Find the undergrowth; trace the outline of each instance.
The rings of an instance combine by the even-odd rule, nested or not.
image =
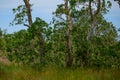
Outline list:
[[[40,70],[38,69],[34,69],[33,67],[23,66],[11,65],[7,65],[0,63],[0,80],[120,80],[120,75],[119,77],[120,71],[120,70],[114,69],[102,69],[98,70],[91,68],[75,68],[73,69],[74,68],[69,69],[62,67],[54,67],[52,66],[46,67]]]

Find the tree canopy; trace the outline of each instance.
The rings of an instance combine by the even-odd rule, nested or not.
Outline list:
[[[39,65],[39,67],[43,67],[46,65],[53,65],[69,67],[105,67],[116,68],[120,68],[120,49],[119,51],[120,41],[118,40],[117,39],[118,33],[116,28],[111,22],[107,22],[104,16],[109,11],[112,4],[109,0],[64,0],[64,4],[59,4],[56,9],[53,13],[53,19],[51,22],[52,26],[37,16],[34,22],[32,16],[32,10],[31,8],[32,6],[29,0],[24,0],[22,1],[26,4],[22,5],[18,5],[18,7],[13,9],[13,13],[15,14],[15,17],[12,23],[12,24],[16,25],[23,24],[23,25],[28,27],[27,30],[21,30],[12,34],[4,34],[3,36],[3,32],[0,28],[0,51],[1,51],[6,55],[9,60],[18,64],[22,64],[34,66]],[[118,1],[119,3],[119,0],[115,0]]]

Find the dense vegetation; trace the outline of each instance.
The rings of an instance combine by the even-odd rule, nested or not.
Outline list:
[[[76,74],[74,80],[77,80],[78,79],[77,74],[86,75],[86,77],[90,77],[92,79],[90,80],[94,80],[93,77],[98,80],[99,78],[102,74],[102,72],[98,72],[96,71],[95,70],[94,75],[92,70],[89,71],[89,68],[100,69],[107,69],[105,68],[114,69],[120,69],[120,42],[118,39],[118,32],[116,28],[111,22],[107,22],[104,18],[104,16],[109,10],[111,6],[112,6],[110,1],[108,0],[64,0],[65,3],[58,5],[56,11],[52,13],[54,14],[53,20],[50,25],[43,20],[38,17],[37,17],[35,21],[32,20],[31,8],[32,6],[29,1],[30,0],[23,0],[25,4],[26,5],[21,5],[16,8],[13,9],[14,15],[15,13],[15,18],[11,24],[14,25],[23,24],[23,25],[28,27],[27,30],[21,30],[12,34],[7,34],[0,30],[0,53],[2,53],[12,62],[19,65],[23,65],[35,67],[38,69],[41,69],[47,66],[64,67],[71,68],[77,68],[77,70],[71,70],[65,71],[65,75],[63,75],[63,72],[58,70],[60,78],[59,77],[60,80],[67,75],[70,75],[72,79],[72,75],[72,74]],[[78,71],[82,68],[88,68],[89,75],[85,73],[81,74],[83,70],[79,72]],[[57,75],[57,72],[45,72],[45,74],[40,74],[44,76],[48,74],[51,74],[51,76]],[[106,74],[110,71],[105,71],[105,75],[111,76],[113,73]],[[13,73],[13,75],[15,75],[24,74],[19,72],[17,73]],[[2,71],[5,66],[1,67],[0,68],[0,75]],[[112,80],[111,77],[104,78]],[[35,72],[36,76],[37,76],[38,72]],[[69,80],[68,77],[65,79]],[[50,69],[52,70],[54,71],[54,69]],[[10,73],[6,73],[4,74],[8,74]],[[31,75],[35,74],[33,73],[34,74],[29,74]]]
[[[37,70],[26,66],[23,67],[22,65],[21,67],[19,66],[11,65],[7,66],[3,64],[0,64],[0,80],[103,80],[101,79],[106,80],[119,80],[120,78],[119,73],[120,75],[120,71],[115,69],[101,69],[101,70],[86,68],[87,69],[83,68],[76,68],[74,69],[60,68],[61,67],[57,68],[52,66],[51,68],[50,66],[41,70]]]

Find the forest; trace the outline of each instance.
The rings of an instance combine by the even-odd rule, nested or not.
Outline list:
[[[53,13],[52,21],[49,23],[39,17],[33,20],[32,15],[32,11],[35,11],[31,8],[36,4],[32,4],[29,0],[23,0],[24,5],[18,5],[18,7],[12,9],[14,16],[14,20],[9,24],[12,26],[17,25],[21,25],[27,27],[27,29],[18,31],[11,34],[5,32],[0,29],[0,58],[6,57],[7,61],[3,60],[0,61],[0,80],[103,80],[120,80],[120,40],[119,33],[120,29],[118,29],[114,26],[112,22],[109,22],[103,17],[108,13],[112,6],[112,2],[109,0],[63,0],[64,3],[57,5],[56,9]],[[114,0],[114,1],[120,5],[120,0]]]

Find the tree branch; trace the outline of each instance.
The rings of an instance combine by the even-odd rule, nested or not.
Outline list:
[[[93,14],[91,5],[92,1],[90,0],[89,3],[89,7],[91,19],[93,22]]]
[[[29,28],[32,27],[30,25],[26,24],[23,25]]]
[[[97,7],[97,9],[94,15],[95,17],[99,14],[100,10],[101,6],[100,8],[101,2],[101,0],[98,0]]]

